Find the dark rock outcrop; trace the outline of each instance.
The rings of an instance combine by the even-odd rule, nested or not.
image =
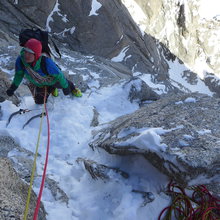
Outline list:
[[[144,81],[137,77],[132,77],[130,80],[123,85],[123,88],[129,91],[128,94],[129,92],[128,98],[131,102],[135,101],[141,104],[146,101],[154,101],[159,99],[160,97],[157,93],[152,90]]]
[[[59,6],[54,0],[46,0],[42,6],[42,2],[37,1],[33,4],[26,0],[15,3],[13,0],[7,1],[3,0],[0,4],[2,12],[0,18],[3,31],[14,39],[21,29],[25,27],[36,26],[49,29],[54,36],[59,42],[67,44],[69,48],[81,52],[100,56],[111,59],[116,57],[122,52],[124,57],[117,61],[126,66],[134,71],[144,72],[153,74],[155,79],[159,81],[168,79],[168,66],[163,55],[163,45],[149,35],[143,35],[140,30],[131,17],[126,8],[119,0],[106,1],[102,0],[98,1],[101,5],[96,15],[90,15],[92,1],[73,0],[71,4],[66,0],[59,2]],[[10,18],[6,20],[4,18],[6,14]],[[50,13],[52,20],[47,20]],[[56,5],[58,10],[53,10]]]
[[[127,179],[130,176],[125,172],[123,171],[118,168],[114,167],[110,167],[102,164],[98,164],[97,162],[90,160],[82,158],[78,158],[77,161],[79,163],[83,163],[85,168],[90,174],[93,179],[98,179],[107,180],[112,178],[108,173],[109,171],[113,171],[115,174],[116,175],[120,176]]]
[[[111,122],[108,126],[97,132],[93,141],[89,144],[93,148],[102,148],[111,154],[126,155],[143,155],[147,160],[161,171],[181,184],[203,184],[209,182],[220,182],[219,157],[220,159],[219,128],[220,100],[212,98],[208,96],[197,94],[179,94],[166,96],[140,109],[129,115],[122,116]]]

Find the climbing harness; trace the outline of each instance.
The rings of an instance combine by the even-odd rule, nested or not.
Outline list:
[[[41,116],[40,126],[39,129],[38,136],[35,153],[33,165],[30,182],[26,204],[25,208],[24,217],[24,218],[22,219],[27,220],[28,211],[29,207],[31,192],[34,178],[34,174],[36,169],[36,163],[38,152],[39,145],[41,132],[42,130],[43,119],[46,114],[47,121],[48,133],[47,145],[47,149],[44,167],[43,175],[41,183],[40,190],[38,196],[37,203],[34,214],[33,220],[37,220],[37,218],[40,206],[41,198],[44,186],[44,184],[46,176],[46,172],[48,161],[49,154],[50,140],[50,126],[49,122],[48,111],[46,105],[46,99],[47,89],[45,86],[44,103],[42,113],[37,116]],[[36,118],[35,115],[34,117]],[[33,117],[32,118],[33,120]]]

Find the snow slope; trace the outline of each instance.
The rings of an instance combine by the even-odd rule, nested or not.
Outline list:
[[[133,157],[128,156],[122,157],[109,155],[103,151],[93,151],[88,145],[92,137],[91,131],[100,128],[110,121],[122,115],[131,113],[139,108],[138,103],[130,103],[127,98],[128,96],[128,91],[124,90],[120,84],[115,85],[98,89],[89,89],[84,93],[82,98],[75,98],[68,96],[64,96],[60,90],[59,98],[50,97],[47,104],[49,112],[50,127],[51,137],[50,141],[51,145],[49,156],[49,162],[47,172],[48,177],[56,181],[61,189],[65,192],[69,199],[69,203],[54,198],[49,188],[45,187],[43,193],[42,201],[48,214],[47,220],[57,220],[61,219],[70,220],[111,220],[115,219],[120,220],[140,220],[144,219],[153,220],[157,218],[161,210],[169,204],[169,199],[163,192],[164,188],[168,182],[168,178],[159,172],[143,158],[139,156]],[[4,101],[1,105],[3,116],[0,122],[0,131],[3,135],[8,134],[12,136],[22,147],[34,153],[39,129],[40,119],[35,119],[22,130],[23,124],[32,116],[42,112],[42,105],[35,105],[31,96],[26,96],[22,98],[22,104],[18,107],[14,106],[10,101]],[[82,164],[78,164],[76,161],[79,157],[96,161],[101,164],[117,167],[130,174],[130,178],[124,179],[114,173],[108,172],[111,177],[110,181],[97,180],[93,180]],[[34,181],[34,190],[38,195],[46,152],[47,134],[46,118],[44,118],[39,151],[40,156],[37,160],[37,177]],[[170,63],[170,73],[171,77],[175,77],[175,81],[180,82],[184,81],[181,75],[184,66],[175,61],[174,63]],[[159,93],[165,92],[165,88],[161,85],[156,85],[151,82],[150,75],[142,73],[133,73],[138,76],[138,75]],[[144,206],[143,207],[144,200],[141,195],[132,191],[133,189],[153,193],[154,201]],[[6,123],[10,114],[21,108],[25,108],[34,110],[23,115],[16,115],[6,129]],[[93,117],[93,112],[94,106],[99,113],[99,118],[100,126],[95,128],[89,127]],[[151,132],[152,139],[149,139],[148,145],[151,141],[159,146],[161,139],[158,132]],[[192,88],[202,92],[206,92],[210,95],[209,89],[204,90],[204,84],[199,83]],[[8,155],[12,160],[19,153],[13,149]],[[146,135],[143,135],[138,138],[138,142],[144,144]],[[0,64],[11,58],[3,56],[0,61]],[[190,87],[185,80],[185,85],[190,91]],[[89,86],[93,86],[94,82],[90,82]],[[151,128],[159,130],[163,128]]]

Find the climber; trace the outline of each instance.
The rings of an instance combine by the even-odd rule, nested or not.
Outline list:
[[[18,88],[24,76],[28,80],[27,84],[34,98],[36,104],[43,104],[44,102],[45,87],[47,88],[46,101],[50,94],[54,96],[58,96],[58,89],[62,89],[65,96],[71,93],[77,97],[81,97],[82,95],[80,89],[76,88],[72,82],[66,79],[64,75],[57,65],[54,62],[51,58],[42,55],[42,45],[40,41],[36,39],[32,38],[27,41],[25,45],[22,49],[16,61],[15,66],[15,75],[12,83],[10,87],[6,92],[8,96],[12,96],[17,88]]]

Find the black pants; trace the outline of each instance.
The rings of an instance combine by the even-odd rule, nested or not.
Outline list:
[[[32,84],[29,84],[28,86],[33,96],[34,100],[36,104],[44,104],[45,88],[46,87],[41,88],[36,86]],[[56,88],[61,89],[62,89],[62,85],[61,87],[60,83],[57,83],[51,86],[47,86],[46,89],[46,103],[47,101],[47,100],[49,96]],[[71,81],[67,80],[68,82],[68,86],[71,92],[72,91],[76,88],[75,87],[74,85]]]

